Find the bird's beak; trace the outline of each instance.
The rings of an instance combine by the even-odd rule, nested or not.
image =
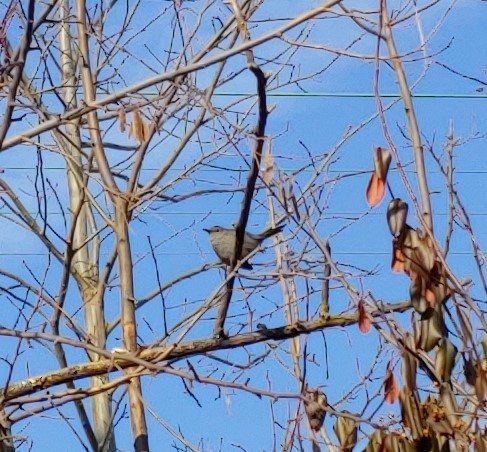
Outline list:
[[[203,228],[203,232],[204,231],[208,233],[212,232],[208,229]]]

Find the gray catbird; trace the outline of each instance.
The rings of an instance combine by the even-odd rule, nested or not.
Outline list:
[[[209,233],[211,243],[215,252],[223,263],[230,265],[235,250],[236,230],[224,228],[220,226],[215,226],[204,230]],[[246,232],[244,237],[244,241],[241,254],[239,260],[243,259],[258,247],[262,241],[282,231],[283,226],[279,226],[279,227],[268,229],[258,234],[254,234]],[[247,261],[240,268],[252,270],[253,266]]]

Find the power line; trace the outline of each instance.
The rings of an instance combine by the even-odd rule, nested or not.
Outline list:
[[[211,212],[211,215],[229,215],[234,216],[239,214],[239,211],[215,211],[210,209],[209,211],[191,211],[187,210],[183,211],[163,211],[154,209],[149,211],[145,210],[141,211],[136,215],[151,216],[158,217],[167,215],[176,216],[186,215],[197,216],[203,216]],[[340,220],[344,218],[355,217],[364,215],[366,207],[363,211],[329,211],[323,212],[324,219]],[[71,212],[49,211],[44,215],[51,216],[55,216],[62,215],[69,216]],[[379,211],[369,211],[366,216],[373,217],[384,217],[386,213]],[[14,213],[10,211],[6,212],[0,212],[0,217],[18,217],[19,213]],[[468,212],[469,216],[487,216],[487,212]],[[264,215],[268,217],[269,213],[263,211],[261,212],[253,212],[253,215],[260,216]],[[450,214],[447,212],[441,212],[437,213],[433,216],[444,217]],[[39,211],[29,211],[30,216],[39,215]],[[104,210],[104,213],[108,215],[114,215],[113,211]]]
[[[373,170],[369,168],[353,169],[330,169],[325,172],[332,174],[357,173],[372,173]],[[35,170],[37,166],[29,166],[25,167],[17,166],[3,166],[1,170],[8,171],[24,171]],[[476,174],[482,175],[487,174],[487,170],[455,170],[454,174],[465,174],[467,175]],[[68,168],[61,166],[44,166],[42,171],[66,171]],[[220,172],[225,169],[211,168],[205,168],[203,169],[198,169],[197,173],[210,172],[208,173],[216,172]],[[141,172],[156,171],[160,170],[160,167],[141,168]],[[232,169],[232,172],[241,172],[245,173],[248,172],[248,168],[236,169]],[[311,168],[302,170],[303,173],[312,173],[316,171]],[[438,170],[428,170],[427,174],[441,174]],[[286,171],[293,171],[298,168],[292,168],[280,167],[281,170]],[[170,171],[185,171],[187,168],[171,168]],[[408,170],[406,168],[405,172],[412,174],[416,172],[414,169]],[[391,168],[389,172],[396,172],[397,168]]]
[[[271,91],[266,93],[268,97],[305,97],[319,97],[342,98],[374,98],[377,96],[373,93],[363,92],[350,93],[344,92],[273,92]],[[415,93],[417,94],[412,93],[412,98],[425,99],[487,99],[487,94],[475,93],[477,94],[457,93]],[[256,93],[248,92],[217,92],[213,95],[223,97],[251,97],[256,95]],[[400,94],[390,93],[384,93],[379,95],[382,98],[390,98],[394,99],[402,97]]]
[[[375,93],[369,92],[291,92],[269,91],[265,94],[269,97],[291,97],[302,98],[319,97],[342,98],[365,98],[367,99],[376,97]],[[474,94],[464,93],[411,93],[412,97],[420,99],[424,98],[427,99],[487,99],[487,94],[478,92]],[[224,97],[253,97],[257,95],[255,92],[227,92],[221,91],[213,93],[213,96]],[[385,99],[396,99],[402,96],[398,93],[383,93],[378,96]],[[146,96],[154,96],[160,93],[149,91],[143,91],[139,93]]]
[[[332,253],[335,255],[383,255],[387,256],[391,255],[391,251],[337,251]],[[49,252],[0,252],[0,256],[11,257],[13,256],[18,257],[44,257],[48,256]],[[157,256],[196,256],[205,256],[214,255],[214,253],[208,252],[186,252],[188,251],[180,252],[171,252],[158,252],[154,254]],[[472,256],[472,252],[464,251],[459,251],[457,252],[449,252],[448,255],[463,256]],[[320,253],[309,253],[312,255],[323,255]],[[108,256],[108,253],[101,253],[102,256]],[[135,256],[138,253],[134,253]]]

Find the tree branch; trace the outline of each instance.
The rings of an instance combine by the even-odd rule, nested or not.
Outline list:
[[[258,331],[239,335],[227,338],[214,338],[195,340],[173,346],[142,349],[136,356],[126,357],[121,353],[112,354],[115,358],[75,365],[36,377],[32,377],[10,385],[0,390],[3,395],[3,403],[7,405],[9,401],[70,381],[114,372],[145,364],[152,372],[164,370],[165,363],[215,351],[243,347],[265,342],[290,339],[297,336],[335,327],[342,327],[358,323],[358,314],[341,314],[304,322],[300,322],[275,328],[264,328]],[[381,305],[369,313],[371,317],[382,321],[385,314],[406,312],[412,304],[408,301],[398,303]],[[12,330],[0,329],[0,336],[15,336],[29,338],[36,338],[39,334],[20,331],[16,332]],[[158,367],[154,365],[162,361],[163,364]]]

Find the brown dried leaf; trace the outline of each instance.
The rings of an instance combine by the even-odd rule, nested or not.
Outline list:
[[[375,147],[374,152],[374,166],[375,172],[379,178],[385,182],[387,178],[387,175],[391,160],[391,154],[389,150],[379,147]]]
[[[432,305],[437,301],[436,297],[435,292],[428,287],[426,287],[425,292],[425,298],[427,302],[431,305]]]
[[[385,194],[385,189],[386,185],[385,180],[381,179],[377,174],[378,173],[373,173],[369,182],[366,192],[366,198],[368,203],[370,207],[376,207],[382,200]]]
[[[410,269],[406,269],[406,267],[404,271],[408,275],[410,279],[413,279],[417,277],[418,275],[419,274],[414,271]]]
[[[118,117],[120,130],[121,132],[125,132],[126,128],[126,115],[125,110],[122,105],[118,110]]]
[[[144,122],[139,111],[136,107],[133,112],[133,117],[129,133],[129,138],[134,137],[141,143],[145,141],[148,135],[148,126]]]
[[[366,334],[370,331],[371,327],[371,321],[365,308],[365,305],[363,300],[361,299],[358,304],[358,323],[360,332]]]
[[[140,121],[140,115],[137,108],[133,112],[133,116],[128,135],[129,138],[136,137],[137,127],[137,122]]]
[[[401,246],[398,240],[394,238],[393,243],[393,254],[392,259],[391,268],[393,272],[401,272],[405,271],[405,256],[403,252],[402,251]]]
[[[389,362],[384,383],[384,400],[392,405],[399,397],[400,389],[399,384],[395,378],[393,373],[391,369],[391,364]]]

